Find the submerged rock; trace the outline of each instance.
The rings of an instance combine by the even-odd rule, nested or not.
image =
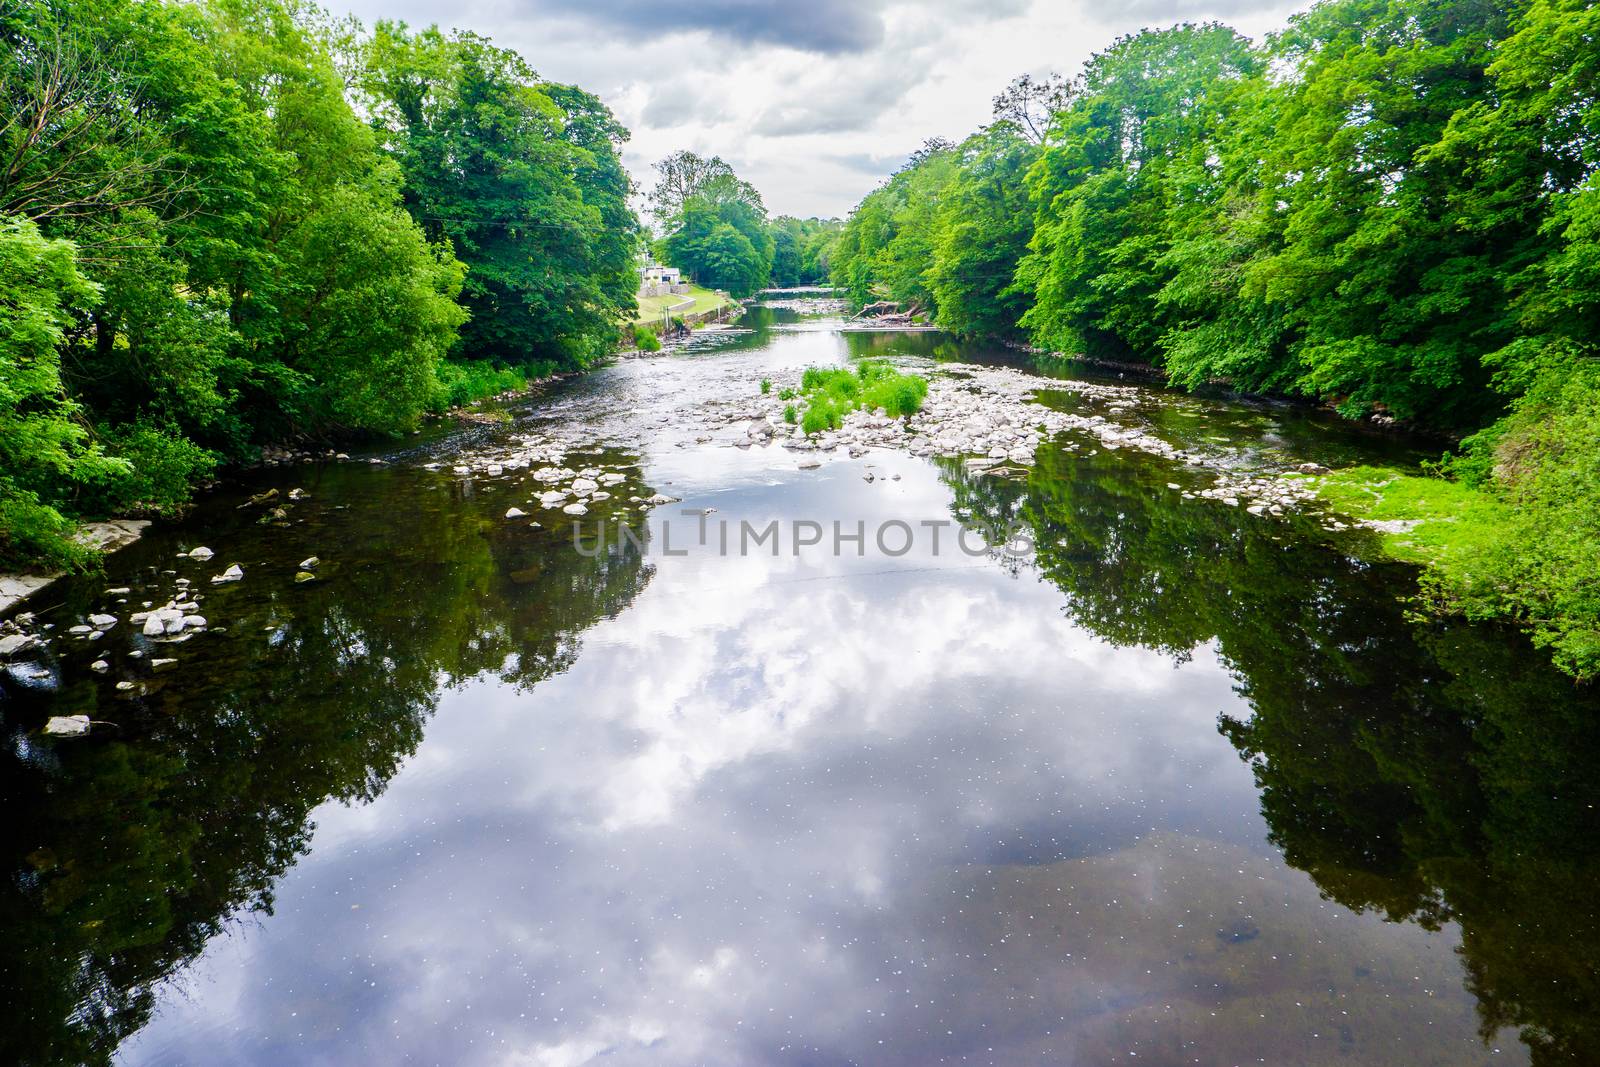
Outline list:
[[[244,574],[242,567],[236,563],[228,567],[222,574],[213,576],[211,580],[212,584],[218,584],[241,581]]]
[[[311,556],[299,563],[298,570],[307,571],[315,570],[320,564],[320,559],[316,556]]]
[[[307,570],[301,570],[296,573],[294,580],[297,585],[316,580],[316,575]]]
[[[200,561],[206,561],[213,557],[214,553],[210,548],[202,546],[191,550],[186,554],[189,558]]]

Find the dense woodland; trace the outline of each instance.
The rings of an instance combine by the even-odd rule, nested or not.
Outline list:
[[[1479,616],[1510,616],[1530,625],[1577,674],[1600,672],[1600,164],[1600,9],[1584,0],[1327,0],[1258,45],[1220,24],[1186,25],[1119,38],[1074,78],[1018,79],[995,102],[994,121],[959,144],[934,139],[854,210],[831,256],[831,277],[859,303],[884,297],[925,308],[941,326],[965,334],[1007,337],[1056,352],[1160,369],[1173,383],[1314,398],[1353,418],[1398,421],[1460,441],[1438,469],[1504,504],[1506,519],[1462,546],[1457,567],[1430,580],[1439,604]]]

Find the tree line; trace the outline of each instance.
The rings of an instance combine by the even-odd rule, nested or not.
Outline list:
[[[659,177],[650,198],[650,209],[663,233],[653,249],[660,260],[683,270],[701,284],[743,298],[766,286],[783,288],[826,283],[829,277],[831,247],[843,225],[836,219],[770,217],[758,189],[743,179],[721,157],[702,157],[690,151],[679,151],[654,165]]]
[[[1585,0],[1323,0],[1259,45],[1217,22],[1145,31],[1118,39],[1074,77],[1020,78],[995,100],[993,121],[958,144],[933,139],[852,212],[831,254],[830,275],[859,305],[881,297],[922,306],[945,328],[1109,362],[1151,366],[1182,387],[1221,383],[1243,391],[1314,398],[1350,417],[1396,420],[1461,441],[1438,469],[1508,503],[1512,519],[1470,550],[1471,565],[1439,587],[1440,600],[1475,615],[1511,615],[1533,625],[1579,674],[1600,671],[1600,186],[1600,9]]]
[[[519,55],[474,34],[339,20],[297,0],[26,0],[0,6],[0,517],[0,563],[79,564],[87,553],[70,538],[74,516],[172,512],[220,465],[251,460],[262,444],[358,432],[397,433],[484,383],[588,365],[613,348],[633,310],[641,226],[628,201],[633,188],[617,154],[628,133],[594,95],[541,79]]]

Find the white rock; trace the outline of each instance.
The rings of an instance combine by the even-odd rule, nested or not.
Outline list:
[[[582,502],[574,502],[563,507],[562,510],[567,514],[577,516],[582,515],[587,513],[588,509]]]
[[[181,620],[181,626],[186,629],[194,630],[203,629],[209,624],[205,617],[198,615],[189,615]]]
[[[97,629],[104,630],[115,626],[118,620],[115,616],[103,614],[91,614],[88,618],[89,623]]]
[[[303,570],[314,570],[320,565],[320,559],[315,556],[311,556],[299,563],[298,569]]]
[[[515,507],[510,507],[505,513],[505,518],[509,520],[526,517],[526,513],[519,508]]]
[[[80,736],[88,732],[91,722],[90,718],[86,715],[73,715],[71,716],[55,716],[48,719],[43,730],[47,734],[61,736]]]
[[[164,621],[157,613],[152,613],[146,617],[141,632],[146,636],[161,636],[165,631]]]
[[[91,669],[99,673],[104,673],[108,671],[110,666],[106,660],[102,659],[93,662],[90,666]]]
[[[598,487],[598,483],[590,478],[586,477],[580,477],[571,482],[571,487],[572,491],[581,495],[585,495],[594,492]]]
[[[209,548],[204,546],[200,546],[190,550],[187,554],[189,558],[200,561],[204,561],[208,560],[214,556],[214,552]]]
[[[243,578],[244,574],[242,567],[236,563],[228,567],[222,574],[213,576],[211,580],[212,584],[219,584],[239,581]]]

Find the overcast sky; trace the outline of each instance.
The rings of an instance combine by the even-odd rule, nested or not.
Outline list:
[[[369,22],[382,17],[477,31],[521,52],[544,78],[576,84],[600,96],[633,133],[623,159],[643,190],[653,184],[652,162],[679,148],[721,156],[760,189],[773,214],[843,215],[928,136],[959,139],[989,119],[990,99],[1019,73],[1076,73],[1085,59],[1125,32],[1187,20],[1219,19],[1254,37],[1281,26],[1289,13],[1307,5],[1276,0],[932,0],[912,4],[888,0],[673,0],[324,0]]]

